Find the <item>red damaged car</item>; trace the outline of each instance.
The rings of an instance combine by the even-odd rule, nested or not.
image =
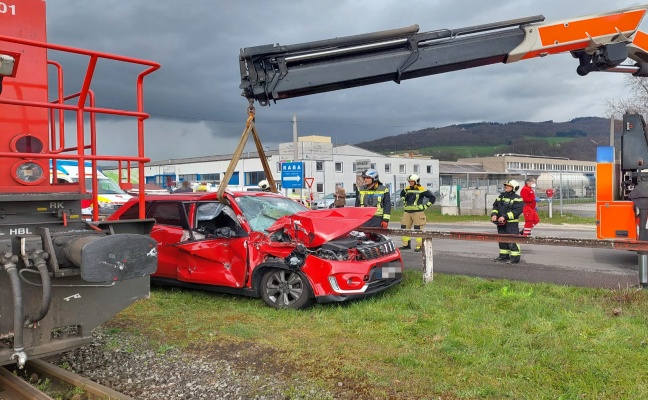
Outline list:
[[[215,193],[187,193],[146,197],[146,218],[153,218],[156,222],[151,235],[158,243],[158,270],[151,277],[153,283],[164,284],[260,297],[267,305],[278,308],[305,308],[315,301],[320,303],[345,301],[378,293],[401,282],[403,266],[400,252],[391,239],[383,235],[354,230],[374,215],[374,208],[342,208],[311,210],[285,196],[262,192],[225,192],[226,202],[219,202]],[[139,205],[136,199],[131,199],[108,219],[113,220],[138,219]]]

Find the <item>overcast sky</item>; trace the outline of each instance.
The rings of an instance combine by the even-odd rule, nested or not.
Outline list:
[[[641,3],[627,1],[590,0],[586,2],[558,0],[460,0],[456,1],[320,0],[227,1],[221,0],[47,0],[48,38],[53,43],[157,61],[163,66],[145,80],[145,110],[153,116],[146,123],[146,154],[154,160],[233,153],[244,128],[247,100],[241,96],[238,57],[241,48],[277,43],[285,45],[403,27],[418,24],[421,32],[446,28],[451,29],[543,14],[547,22],[634,6]],[[279,101],[269,107],[256,106],[257,126],[263,145],[276,150],[279,143],[292,141],[292,116],[297,115],[299,136],[322,135],[332,137],[334,144],[354,143],[431,127],[470,122],[565,121],[576,117],[604,116],[603,101],[624,97],[623,74],[594,73],[582,78],[575,73],[578,62],[567,53],[508,65],[500,64],[404,81],[399,85],[392,82]],[[97,79],[93,84],[99,107],[125,107],[121,71],[116,67],[100,69],[108,78]],[[99,126],[112,132],[110,139],[99,142],[102,153],[133,153],[124,131],[133,129],[122,122],[106,121]],[[66,70],[66,84],[73,85],[75,69]],[[255,149],[251,139],[245,149]],[[641,27],[648,31],[648,20]]]

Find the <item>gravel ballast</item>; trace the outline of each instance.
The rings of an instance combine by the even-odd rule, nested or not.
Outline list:
[[[219,358],[217,349],[184,351],[174,348],[153,349],[142,337],[122,332],[109,332],[102,328],[94,332],[95,339],[92,343],[75,350],[59,355],[54,362],[64,368],[138,400],[185,399],[246,399],[270,400],[301,399],[333,399],[337,397],[319,389],[311,387],[297,381],[286,380],[281,375],[281,368],[270,368],[262,363],[262,357],[256,360],[250,357],[250,351],[238,355],[231,347]],[[279,373],[268,374],[268,370],[275,370]]]

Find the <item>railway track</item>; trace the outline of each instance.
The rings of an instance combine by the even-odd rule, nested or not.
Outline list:
[[[130,397],[117,392],[111,389],[49,363],[39,360],[28,361],[24,369],[19,371],[18,374],[14,373],[17,369],[13,365],[0,368],[0,400],[20,400],[24,399],[37,400],[55,400],[51,396],[30,384],[24,377],[28,377],[39,382],[39,385],[44,386],[46,392],[62,396],[57,398],[68,399],[77,394],[78,398],[92,400],[135,400]]]

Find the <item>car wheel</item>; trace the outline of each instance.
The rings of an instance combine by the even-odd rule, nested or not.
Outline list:
[[[305,308],[311,304],[310,289],[308,281],[302,273],[294,271],[282,269],[272,269],[264,274],[261,281],[261,296],[263,300],[268,306],[276,308],[283,308],[298,309]]]
[[[334,203],[332,203],[327,207],[330,208],[334,208]]]

